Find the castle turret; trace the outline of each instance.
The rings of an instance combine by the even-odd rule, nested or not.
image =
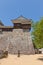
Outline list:
[[[22,16],[21,16],[16,19],[12,20],[13,24],[14,24],[13,35],[14,38],[13,39],[14,43],[13,41],[13,47],[11,49],[11,43],[9,47],[9,52],[11,53],[17,54],[18,52],[18,51],[22,54],[34,54],[34,52],[35,54],[33,45],[30,32],[31,28],[31,20],[26,18]],[[13,51],[13,50],[14,50],[15,51]],[[11,52],[11,51],[12,51],[12,52]]]
[[[31,28],[31,20],[26,18],[22,16],[21,16],[16,19],[12,20],[12,21],[14,25],[13,27],[11,26],[3,26],[1,23],[0,30],[1,28],[3,32],[4,31],[2,35],[0,33],[0,38],[1,42],[0,45],[1,47],[0,48],[5,49],[6,51],[6,48],[8,52],[12,54],[18,54],[16,53],[21,54],[34,54],[35,52],[34,51],[34,47],[32,41],[30,32]],[[5,40],[6,40],[6,41],[5,42]],[[2,43],[2,41],[3,41],[3,42]],[[3,45],[4,44],[6,45]]]
[[[31,20],[26,18],[22,16],[21,16],[16,19],[12,20],[13,24],[14,24],[14,28],[17,29],[31,29]]]

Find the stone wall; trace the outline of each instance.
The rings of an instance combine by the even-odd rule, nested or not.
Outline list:
[[[21,54],[34,54],[34,49],[31,37],[30,33],[28,29],[27,30],[23,29],[25,30],[21,29],[13,29],[13,31],[11,32],[4,32],[1,34],[0,35],[0,41],[1,39],[0,45],[0,49],[6,50],[7,52],[7,49],[9,53],[16,54],[18,53],[18,49],[19,50]]]

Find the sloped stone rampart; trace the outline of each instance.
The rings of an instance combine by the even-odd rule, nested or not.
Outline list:
[[[1,34],[0,35],[0,42],[1,40],[0,45],[0,51],[2,49],[8,51],[9,53],[16,54],[18,53],[18,49],[19,50],[21,54],[34,54],[34,49],[31,37],[30,32],[27,30],[19,29],[15,29],[11,32],[4,32]]]

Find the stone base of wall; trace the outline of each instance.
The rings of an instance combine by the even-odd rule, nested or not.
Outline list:
[[[6,49],[9,53],[16,54],[18,53],[18,49],[19,50],[21,54],[34,54],[34,52],[35,54],[34,49],[31,37],[30,33],[28,29],[27,30],[19,29],[14,29],[13,32],[2,32],[4,33],[0,35],[0,40],[2,40],[0,43],[0,50],[2,48],[3,50],[3,47],[5,51]],[[4,44],[4,45],[3,46],[3,44]]]

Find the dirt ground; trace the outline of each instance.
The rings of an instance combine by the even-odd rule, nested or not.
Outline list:
[[[9,53],[8,58],[6,58],[0,59],[0,65],[43,65],[43,54],[30,55],[21,55],[18,59],[17,55],[10,55]]]

